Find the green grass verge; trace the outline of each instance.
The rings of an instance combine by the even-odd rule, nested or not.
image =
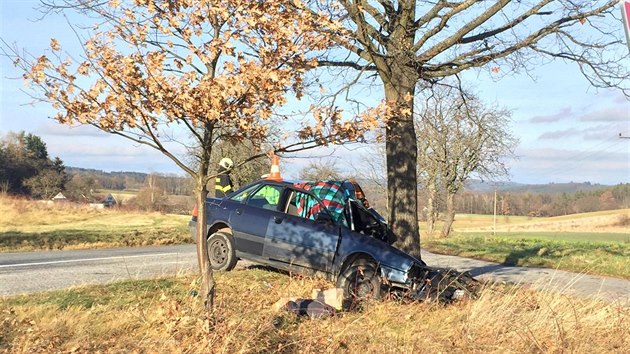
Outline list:
[[[188,229],[183,227],[167,227],[158,229],[144,228],[113,227],[100,229],[64,229],[35,232],[9,231],[0,232],[0,252],[31,251],[40,250],[82,249],[93,248],[135,246],[178,244],[191,242]]]
[[[630,244],[627,240],[628,234],[547,233],[522,233],[516,234],[498,233],[496,237],[486,236],[476,233],[458,235],[444,239],[429,239],[423,240],[423,247],[431,252],[475,258],[496,262],[507,265],[530,266],[554,268],[576,272],[581,272],[625,278],[630,279]]]

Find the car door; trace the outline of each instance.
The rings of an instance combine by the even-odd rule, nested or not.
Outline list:
[[[230,218],[230,223],[235,241],[237,254],[244,253],[259,257],[263,255],[264,241],[270,221],[278,207],[279,197],[283,187],[278,185],[262,183],[247,189],[230,198],[235,203]]]
[[[295,267],[304,268],[327,272],[331,272],[340,233],[340,226],[333,223],[329,213],[320,201],[312,195],[306,192],[288,187],[283,196],[284,203],[280,211],[276,212],[268,228],[263,253],[264,258],[285,263],[289,267]]]

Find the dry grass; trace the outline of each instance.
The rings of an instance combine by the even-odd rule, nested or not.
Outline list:
[[[615,210],[587,213],[575,214],[563,216],[546,218],[508,217],[498,216],[496,232],[517,232],[521,231],[530,232],[580,232],[603,233],[624,233],[628,234],[628,229],[630,225],[630,209]],[[492,216],[461,215],[457,215],[454,230],[461,232],[481,232],[493,230],[493,221]]]
[[[403,304],[391,301],[371,304],[361,313],[346,313],[337,317],[319,320],[301,319],[287,313],[274,313],[270,307],[278,298],[289,295],[306,296],[312,288],[331,285],[316,279],[292,277],[259,269],[250,269],[217,275],[218,288],[216,309],[212,316],[207,317],[198,298],[192,297],[189,291],[198,285],[192,277],[119,283],[103,287],[87,287],[66,291],[4,299],[0,304],[0,351],[13,353],[50,352],[247,353],[504,353],[623,353],[630,344],[630,313],[627,307],[513,287],[495,286],[485,288],[478,300],[445,306],[429,303]]]
[[[23,199],[0,196],[0,251],[19,251],[49,249],[68,249],[184,243],[190,240],[187,228],[188,216],[141,212],[113,209],[97,210],[84,205],[68,204],[47,204]]]

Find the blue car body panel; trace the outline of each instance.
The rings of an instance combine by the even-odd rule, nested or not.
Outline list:
[[[410,287],[412,280],[410,274],[414,266],[426,266],[422,260],[415,258],[376,238],[357,231],[352,224],[343,225],[304,218],[284,211],[282,205],[288,205],[288,192],[282,194],[277,208],[268,208],[250,205],[246,197],[239,201],[230,199],[239,194],[239,190],[224,199],[207,198],[207,219],[208,235],[214,230],[226,227],[230,229],[234,238],[236,254],[240,258],[248,259],[292,271],[313,271],[323,273],[333,280],[341,273],[346,262],[356,256],[369,256],[377,262],[383,277],[393,284],[402,287]],[[242,188],[240,192],[255,185],[271,184],[283,187],[285,191],[294,191],[296,187],[290,182],[259,181]],[[189,225],[194,239],[196,224],[194,219]],[[379,227],[386,229],[386,225],[379,220]]]

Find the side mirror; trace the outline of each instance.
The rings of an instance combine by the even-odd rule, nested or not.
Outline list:
[[[319,223],[332,223],[332,217],[327,212],[323,212],[323,211],[317,214],[315,218],[315,221]]]

